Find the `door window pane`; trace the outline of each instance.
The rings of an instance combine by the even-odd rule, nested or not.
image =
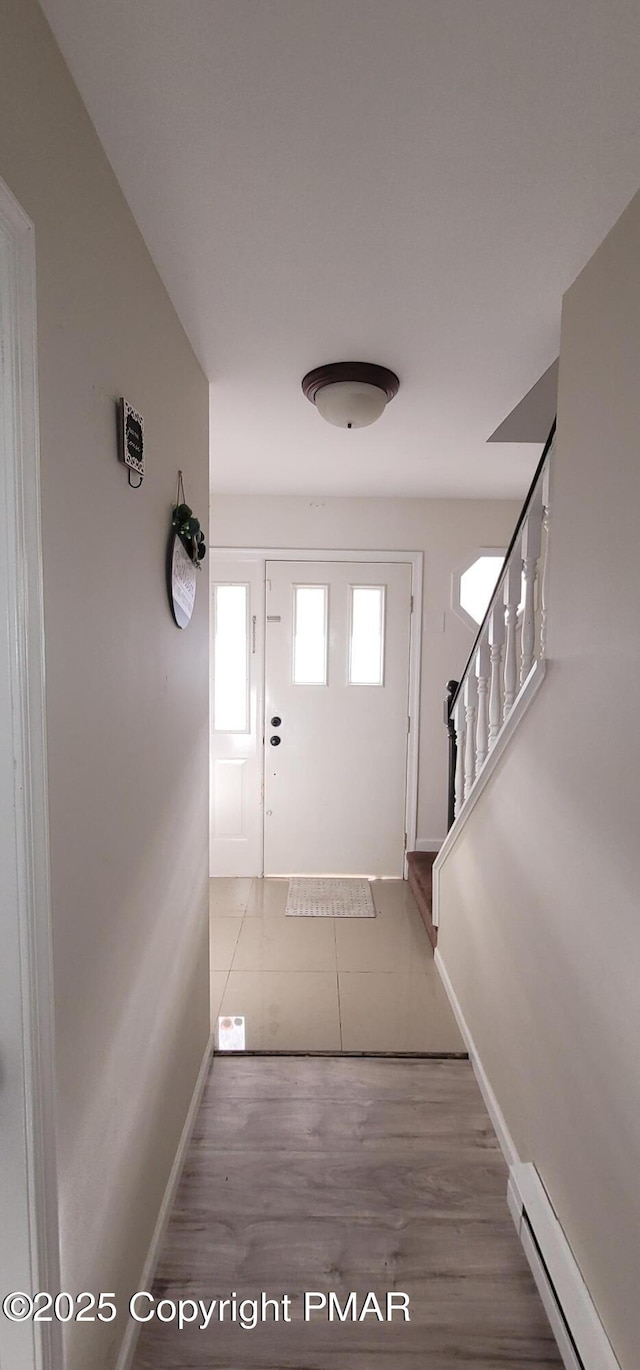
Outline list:
[[[383,586],[351,586],[351,627],[349,669],[349,684],[382,685],[384,677],[384,618],[385,590]]]
[[[298,586],[294,590],[294,627],[293,684],[327,684],[327,609],[328,587],[324,585]]]
[[[244,732],[248,731],[249,713],[248,643],[247,627],[248,586],[241,584],[219,584],[214,587],[214,706],[214,730],[221,732]]]

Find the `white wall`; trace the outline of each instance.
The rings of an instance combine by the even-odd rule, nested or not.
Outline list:
[[[35,0],[5,0],[0,51],[0,172],[36,225],[47,692],[63,1288],[115,1291],[121,1307],[138,1280],[208,1037],[207,863],[208,615],[205,572],[192,625],[182,633],[172,623],[165,591],[165,549],[178,465],[184,467],[187,495],[205,521],[208,496],[208,388]],[[124,393],[144,415],[149,470],[141,490],[132,491],[116,458],[115,397]],[[116,1324],[68,1325],[68,1370],[112,1370],[127,1320],[123,1313]]]
[[[568,293],[563,308],[557,449],[552,477],[549,581],[549,665],[545,682],[446,861],[441,876],[439,948],[521,1158],[535,1163],[549,1192],[623,1369],[636,1370],[640,1351],[639,1253],[640,1249],[640,1026],[639,805],[640,743],[636,702],[640,641],[637,554],[640,507],[640,271],[640,199],[638,195]]]
[[[516,501],[484,501],[357,498],[256,497],[213,494],[211,509],[211,542],[216,546],[241,546],[312,549],[413,550],[425,553],[418,827],[419,840],[436,844],[446,835],[448,744],[441,709],[447,680],[461,673],[474,639],[474,631],[451,610],[451,574],[478,546],[506,547],[521,507]]]

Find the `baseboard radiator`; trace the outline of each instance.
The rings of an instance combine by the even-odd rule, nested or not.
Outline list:
[[[518,1163],[510,1166],[508,1192],[509,1207],[554,1334],[566,1370],[621,1370],[568,1242],[535,1166],[529,1163]]]

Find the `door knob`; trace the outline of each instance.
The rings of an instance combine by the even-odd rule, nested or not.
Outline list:
[[[280,737],[276,735],[272,735],[269,740],[271,745],[275,747],[280,745],[281,741]]]
[[[271,718],[271,725],[275,728],[280,728],[282,721],[279,716],[276,715]]]

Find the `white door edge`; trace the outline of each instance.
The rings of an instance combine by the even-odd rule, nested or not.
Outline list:
[[[421,669],[423,578],[424,552],[414,550],[342,549],[308,548],[234,547],[210,545],[210,555],[220,561],[260,559],[266,561],[306,561],[367,562],[408,563],[411,567],[411,590],[413,603],[410,624],[409,687],[409,716],[411,720],[407,746],[407,768],[405,814],[406,847],[404,865],[405,879],[407,874],[407,852],[415,849],[417,837],[418,775]]]
[[[9,668],[12,701],[10,725],[14,764],[12,821],[0,831],[0,845],[6,858],[11,848],[15,852],[17,904],[2,915],[15,923],[21,963],[16,969],[22,1020],[24,1095],[23,1137],[32,1291],[60,1289],[56,1148],[55,1144],[55,1076],[53,1018],[53,991],[45,698],[43,591],[36,335],[36,275],[34,227],[4,182],[0,179],[0,232],[2,236],[2,346],[12,359],[0,376],[4,412],[12,414],[13,422],[0,432],[5,499],[0,500],[0,542],[6,558],[6,589],[0,609],[7,623],[11,654]],[[32,1338],[21,1343],[20,1363],[38,1370],[61,1370],[63,1363],[61,1327],[55,1322],[30,1324]],[[10,1242],[13,1234],[4,1230],[3,1240]]]

